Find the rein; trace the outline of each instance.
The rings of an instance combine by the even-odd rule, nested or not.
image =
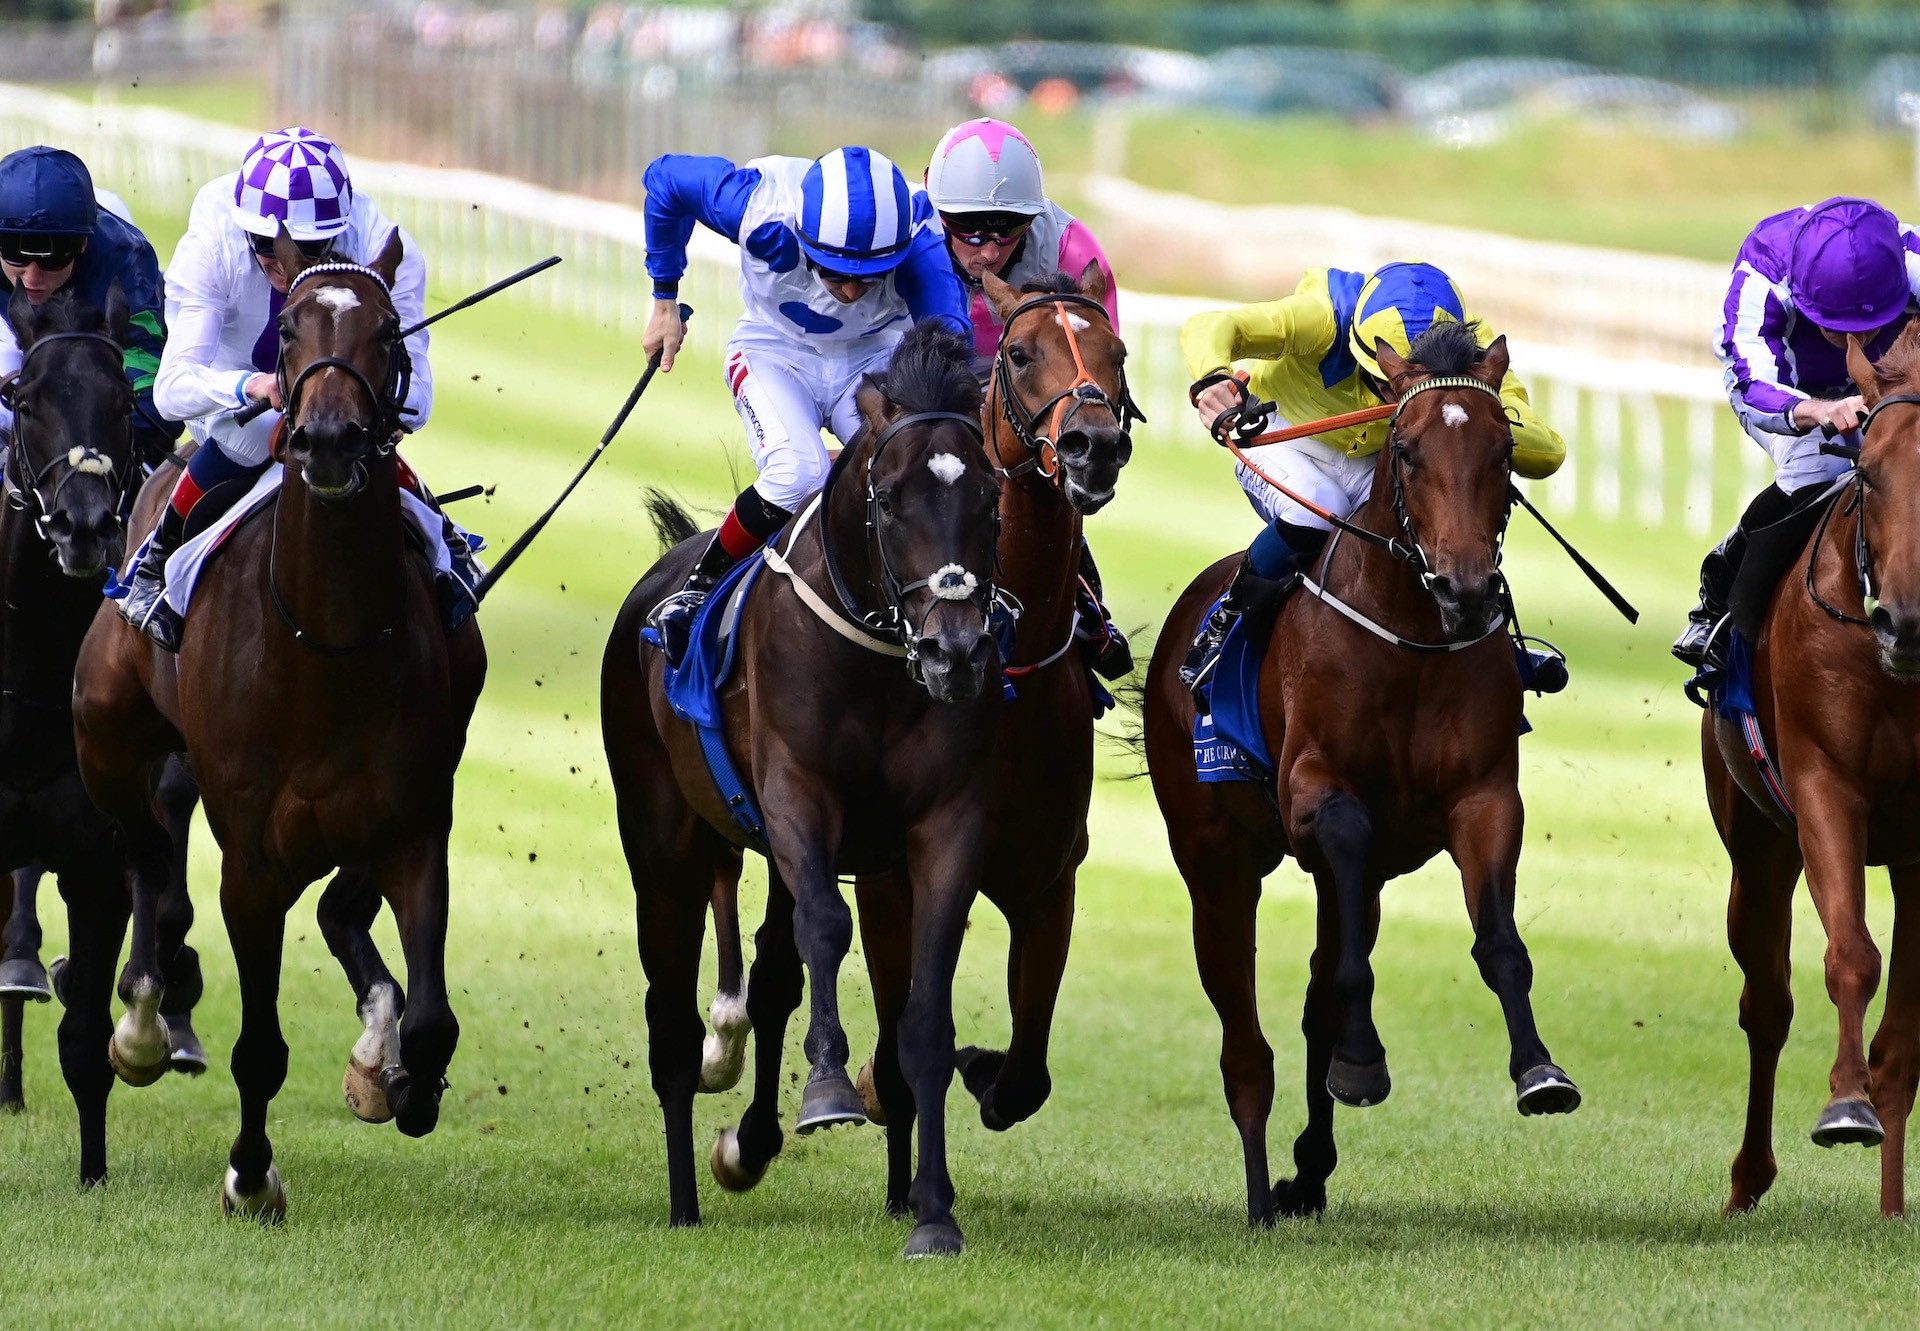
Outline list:
[[[1011,468],[995,466],[994,470],[1005,479],[1016,479],[1036,470],[1044,477],[1054,481],[1060,474],[1056,444],[1077,413],[1087,406],[1104,407],[1114,414],[1123,434],[1128,434],[1132,423],[1146,419],[1131,394],[1122,368],[1117,401],[1087,371],[1067,306],[1082,306],[1095,312],[1111,326],[1111,317],[1103,304],[1079,293],[1055,292],[1039,294],[1017,306],[1006,318],[991,372],[1006,423],[1030,456]],[[1065,335],[1077,377],[1065,388],[1031,411],[1019,400],[1006,350],[1015,322],[1026,312],[1050,307]]]
[[[1871,546],[1867,536],[1865,518],[1866,480],[1859,468],[1859,450],[1843,445],[1824,445],[1825,450],[1853,460],[1855,465],[1851,473],[1835,483],[1833,494],[1844,488],[1852,491],[1843,507],[1837,502],[1829,503],[1811,540],[1805,576],[1805,585],[1809,596],[1818,607],[1837,622],[1871,628],[1871,617],[1878,605]],[[1863,616],[1855,616],[1832,605],[1820,595],[1815,584],[1815,573],[1819,552],[1836,508],[1856,517],[1853,556],[1856,575],[1861,587]],[[1908,393],[1884,397],[1870,409],[1859,428],[1863,437],[1886,407],[1898,405],[1920,405],[1920,394]]]
[[[125,467],[116,466],[108,455],[88,445],[78,445],[51,458],[28,474],[24,483],[14,473],[20,468],[30,468],[25,442],[17,423],[3,478],[8,494],[8,504],[17,510],[27,510],[30,498],[35,529],[42,541],[51,541],[48,528],[64,487],[79,473],[106,476],[113,493],[112,509],[124,525],[136,493],[130,479],[137,466],[132,449],[132,411],[127,418],[128,461]],[[40,349],[57,342],[74,341],[103,344],[112,350],[117,374],[125,351],[116,339],[102,331],[56,332],[35,340],[25,352],[20,369],[4,386],[10,400]],[[69,468],[55,483],[50,497],[42,489],[50,473],[64,462]]]

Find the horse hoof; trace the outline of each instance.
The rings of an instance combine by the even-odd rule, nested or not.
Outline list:
[[[367,1067],[350,1057],[343,1078],[343,1094],[346,1105],[355,1116],[363,1122],[381,1124],[392,1121],[394,1116],[381,1074],[378,1070]]]
[[[711,1030],[704,1040],[699,1088],[700,1093],[718,1093],[734,1088],[743,1073],[748,1037],[752,1029],[743,995],[716,994],[709,1012]]]
[[[1271,1191],[1271,1210],[1274,1218],[1318,1218],[1324,1215],[1327,1205],[1325,1181],[1311,1183],[1297,1178],[1276,1180]]]
[[[1349,1062],[1336,1055],[1331,1060],[1326,1080],[1326,1088],[1336,1101],[1349,1107],[1369,1107],[1383,1102],[1390,1095],[1391,1083],[1385,1058],[1370,1064],[1357,1064]]]
[[[257,1220],[265,1225],[277,1225],[285,1221],[287,1202],[286,1191],[276,1166],[270,1165],[262,1185],[256,1190],[244,1192],[240,1189],[238,1172],[230,1167],[219,1192],[219,1203],[223,1215]]]
[[[49,964],[47,968],[49,984],[55,998],[65,1007],[68,1003],[68,998],[66,990],[66,980],[69,964],[69,958],[63,954],[55,957]]]
[[[959,1256],[964,1250],[964,1237],[956,1224],[948,1223],[923,1223],[916,1225],[905,1246],[904,1256],[909,1259]]]
[[[868,1122],[860,1097],[842,1069],[832,1069],[816,1073],[807,1082],[796,1129],[802,1135],[844,1124],[856,1126]]]
[[[418,1083],[405,1070],[396,1070],[386,1076],[386,1095],[397,1127],[402,1134],[412,1138],[420,1138],[430,1134],[437,1125],[440,1109],[440,1099],[447,1083],[443,1080],[430,1089]]]
[[[1574,1112],[1582,1102],[1581,1092],[1566,1073],[1554,1064],[1546,1063],[1527,1070],[1516,1081],[1517,1109],[1522,1116],[1562,1114]]]
[[[965,1046],[955,1051],[955,1067],[967,1091],[979,1102],[983,1104],[1005,1065],[1006,1057],[1004,1052],[972,1046]]]
[[[151,1012],[143,1023],[131,1008],[123,1015],[110,1038],[108,1052],[109,1061],[121,1080],[132,1086],[143,1087],[154,1083],[170,1069],[170,1056],[165,1028]]]
[[[749,1191],[757,1185],[765,1175],[767,1164],[752,1169],[744,1162],[736,1128],[729,1127],[722,1130],[716,1139],[710,1158],[711,1170],[716,1180],[724,1190],[737,1193]]]
[[[1843,1144],[1878,1147],[1884,1139],[1884,1129],[1871,1105],[1864,1100],[1850,1099],[1831,1102],[1821,1114],[1811,1134],[1811,1139],[1815,1145],[1828,1148]]]
[[[0,997],[16,997],[35,1002],[50,1002],[54,994],[47,972],[34,957],[0,962]]]
[[[23,1096],[0,1098],[0,1116],[17,1116],[26,1114],[26,1106]]]
[[[193,1028],[189,1014],[171,1015],[162,1014],[162,1021],[166,1028],[169,1048],[169,1063],[172,1071],[195,1077],[205,1074],[209,1065],[207,1056],[199,1038]]]
[[[888,1121],[884,1105],[881,1100],[875,1083],[873,1059],[869,1058],[862,1066],[856,1078],[856,1087],[863,1110],[868,1120],[877,1126],[886,1127]]]

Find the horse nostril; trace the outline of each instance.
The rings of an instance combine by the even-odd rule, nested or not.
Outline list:
[[[967,656],[967,665],[970,670],[984,672],[990,663],[990,659],[994,649],[994,643],[989,635],[982,634],[974,643]]]
[[[1452,579],[1446,575],[1434,574],[1429,577],[1429,589],[1436,598],[1450,600],[1456,598],[1456,591]]]

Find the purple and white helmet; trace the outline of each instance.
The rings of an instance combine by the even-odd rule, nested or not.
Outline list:
[[[333,142],[305,128],[292,127],[262,135],[246,153],[236,182],[233,215],[240,228],[257,235],[274,236],[283,222],[294,241],[331,239],[346,229],[352,205],[352,188],[344,156]]]

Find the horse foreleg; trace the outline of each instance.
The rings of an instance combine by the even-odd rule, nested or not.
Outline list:
[[[1865,877],[1866,807],[1849,777],[1813,762],[1799,766],[1792,793],[1799,811],[1799,833],[1810,892],[1827,936],[1825,963],[1827,989],[1838,1018],[1837,1050],[1830,1074],[1830,1099],[1811,1133],[1814,1143],[1824,1146],[1843,1144],[1879,1145],[1885,1132],[1871,1105],[1864,1036],[1865,1010],[1879,987],[1882,960],[1865,921]]]
[[[956,800],[946,815],[924,819],[909,834],[908,871],[913,887],[913,928],[912,987],[901,1023],[899,1043],[903,1073],[912,1089],[917,1115],[919,1159],[908,1200],[917,1222],[904,1251],[909,1258],[958,1254],[965,1243],[952,1211],[955,1193],[947,1163],[945,1108],[955,1063],[952,991],[961,945],[977,887],[983,818],[977,800]]]
[[[20,1114],[25,1110],[22,1079],[22,1032],[25,995],[16,988],[0,988],[0,1113]],[[4,922],[5,933],[10,937],[14,921],[13,917],[19,908],[19,895],[15,889],[18,875],[0,875],[0,921]],[[34,872],[24,869],[21,874]]]
[[[913,1136],[916,1117],[913,1094],[900,1065],[899,1025],[911,992],[913,931],[911,889],[902,875],[861,875],[856,881],[859,923],[878,1023],[875,1051],[860,1079],[859,1087],[869,1118],[885,1127],[887,1142],[886,1214],[895,1219],[907,1216],[913,1164]]]
[[[1531,1003],[1532,963],[1515,921],[1516,876],[1525,814],[1516,787],[1503,783],[1456,801],[1449,814],[1448,845],[1462,878],[1466,905],[1474,935],[1472,954],[1484,982],[1500,1002],[1510,1043],[1509,1075],[1515,1083],[1518,1111],[1524,1115],[1573,1112],[1581,1101],[1575,1083],[1554,1063],[1538,1031]]]
[[[3,913],[6,925],[0,932],[0,997],[29,1001],[50,1001],[52,994],[47,974],[38,959],[43,939],[37,913],[37,891],[45,870],[37,865],[20,868],[0,882],[0,893],[11,893],[11,910]]]
[[[193,811],[198,801],[198,788],[184,755],[175,754],[163,766],[153,809],[170,843],[167,884],[157,903],[157,955],[164,986],[159,1011],[168,1037],[171,1069],[196,1077],[207,1069],[207,1057],[190,1018],[203,994],[203,979],[197,951],[185,941],[195,916],[188,886],[189,837]]]
[[[711,900],[717,959],[717,990],[709,1010],[710,1029],[703,1046],[700,1091],[707,1094],[725,1091],[737,1084],[743,1070],[748,1036],[752,1029],[745,994],[745,978],[739,914],[739,884],[744,860],[737,851],[717,858]]]
[[[221,908],[236,961],[241,1005],[241,1028],[232,1050],[231,1070],[240,1099],[241,1126],[230,1152],[229,1168],[218,1195],[223,1212],[276,1224],[285,1218],[286,1191],[275,1162],[266,1123],[271,1102],[284,1084],[289,1058],[277,1011],[285,922],[284,896],[271,876],[254,871],[231,855],[223,862]]]
[[[364,1030],[351,1050],[343,1079],[343,1097],[350,1110],[363,1121],[383,1124],[394,1117],[387,1089],[388,1082],[402,1074],[398,1024],[405,1007],[404,991],[389,970],[369,931],[382,903],[378,885],[370,871],[360,868],[343,868],[334,876],[320,896],[316,914],[322,936],[350,982]]]
[[[1754,1209],[1778,1173],[1772,1142],[1772,1121],[1779,1056],[1786,1042],[1793,1013],[1790,968],[1793,892],[1801,869],[1796,843],[1773,826],[1725,777],[1722,793],[1723,838],[1733,865],[1727,921],[1730,950],[1744,977],[1739,1004],[1739,1021],[1748,1038],[1750,1065],[1748,1103],[1742,1142],[1731,1167],[1731,1190],[1724,1210],[1730,1215]]]
[[[1027,899],[1024,909],[1010,920],[1011,934],[1007,981],[1012,1024],[1011,1040],[1004,1055],[969,1047],[958,1054],[963,1082],[979,1101],[982,1123],[991,1130],[1004,1131],[1035,1114],[1051,1095],[1048,1061],[1051,1026],[1070,945],[1075,901],[1075,867],[1069,867]],[[1074,865],[1085,855],[1084,831]]]
[[[126,1009],[116,1025],[107,1051],[119,1078],[133,1086],[148,1086],[170,1070],[171,1052],[167,1028],[160,1015],[165,983],[160,964],[159,924],[160,906],[168,884],[168,845],[164,832],[151,819],[123,824],[118,834],[131,906],[132,940],[116,990]]]
[[[398,1026],[400,1071],[382,1079],[398,1130],[409,1137],[424,1137],[436,1127],[448,1069],[458,1040],[459,1026],[450,1005],[445,976],[445,946],[448,916],[449,884],[446,832],[443,827],[424,836],[388,860],[373,866],[374,879],[395,913],[407,972],[405,1009]]]
[[[80,1180],[83,1187],[106,1182],[106,1106],[115,1073],[107,1055],[112,1033],[113,968],[125,936],[129,910],[125,885],[111,866],[104,864],[87,871],[61,872],[58,887],[68,906],[70,957],[59,988],[65,1009],[57,1034],[62,1071],[78,1112],[80,1143]]]
[[[800,1003],[804,983],[800,960],[794,940],[793,898],[775,870],[770,875],[764,919],[756,935],[756,955],[747,989],[747,1012],[754,1035],[754,1082],[752,1099],[738,1126],[721,1132],[710,1160],[716,1179],[729,1191],[744,1191],[756,1185],[784,1145],[780,1106],[781,1076],[787,1022]]]
[[[1873,1103],[1887,1133],[1881,1149],[1881,1213],[1890,1218],[1904,1215],[1904,1149],[1906,1130],[1920,1078],[1920,949],[1920,869],[1910,865],[1890,869],[1896,904],[1885,1010],[1871,1047]]]
[[[1375,981],[1369,957],[1378,928],[1378,885],[1370,866],[1373,838],[1371,816],[1360,799],[1306,762],[1299,762],[1291,777],[1290,841],[1306,855],[1309,846],[1318,862],[1313,865],[1318,893],[1332,898],[1339,924],[1339,944],[1333,979],[1344,1010],[1328,1073],[1328,1089],[1337,1100],[1352,1107],[1372,1106],[1385,1100],[1392,1089],[1384,1050],[1375,1025],[1372,1008]]]

